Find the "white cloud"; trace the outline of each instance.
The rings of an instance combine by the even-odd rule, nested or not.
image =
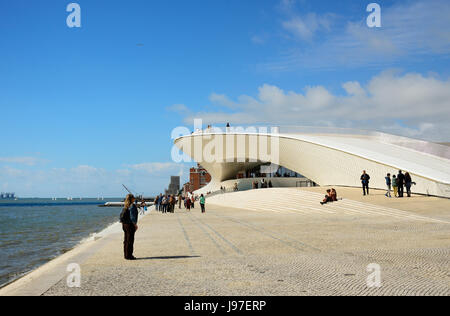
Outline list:
[[[254,35],[251,37],[251,41],[255,44],[261,45],[266,43],[266,39],[262,36],[258,35]]]
[[[282,11],[287,13],[291,13],[293,10],[297,1],[295,0],[281,0],[278,6],[278,8]]]
[[[331,14],[327,14],[323,16],[320,16],[314,13],[310,13],[304,16],[295,16],[288,20],[282,23],[283,28],[287,30],[293,34],[297,37],[303,40],[311,40],[315,36],[317,32],[322,31],[329,31],[330,29],[332,16]]]
[[[184,115],[188,114],[190,112],[186,105],[182,104],[174,104],[174,105],[167,107],[166,108],[167,112],[168,111],[174,112],[179,114]]]
[[[450,139],[447,126],[450,119],[450,80],[441,80],[433,76],[426,76],[415,73],[400,74],[392,71],[388,71],[375,76],[366,84],[358,82],[343,82],[342,87],[345,92],[341,94],[334,94],[322,86],[312,86],[306,87],[301,91],[285,91],[279,87],[267,84],[259,87],[257,98],[245,95],[239,97],[235,103],[224,95],[213,99],[216,103],[222,100],[225,107],[230,108],[229,104],[232,103],[235,110],[231,112],[216,111],[195,113],[186,117],[186,122],[191,123],[194,117],[202,118],[204,122],[219,123],[231,122],[235,124],[254,124],[263,123],[285,125],[328,125],[389,130],[394,129],[408,136],[425,136],[446,141]]]

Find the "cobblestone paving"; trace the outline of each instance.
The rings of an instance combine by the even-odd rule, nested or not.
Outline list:
[[[118,235],[98,252],[82,264],[82,283],[80,288],[68,288],[64,279],[44,294],[47,295],[300,295],[450,295],[450,225],[447,217],[440,212],[439,220],[435,220],[431,212],[429,217],[404,211],[382,209],[380,214],[373,213],[369,215],[350,211],[337,214],[337,208],[330,209],[336,213],[312,214],[305,212],[289,213],[270,205],[273,210],[257,211],[212,205],[208,205],[206,214],[201,214],[198,209],[191,212],[179,210],[174,214],[153,213],[143,219],[136,237],[135,254],[140,260],[130,262],[122,259],[122,236]],[[368,276],[367,265],[375,263],[381,267],[381,288],[368,288],[366,281]],[[356,211],[364,210],[363,202],[348,202]],[[375,211],[370,205],[367,210]]]

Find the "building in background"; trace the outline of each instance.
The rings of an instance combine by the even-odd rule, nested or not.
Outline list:
[[[180,176],[171,176],[171,181],[168,188],[165,192],[166,195],[178,195],[180,191]]]
[[[184,184],[183,189],[184,192],[193,192],[200,189],[204,187],[211,182],[211,176],[206,169],[204,169],[199,163],[197,166],[190,169],[190,181]]]

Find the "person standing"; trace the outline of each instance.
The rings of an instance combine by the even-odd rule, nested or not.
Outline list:
[[[385,177],[387,189],[387,191],[385,195],[387,197],[391,198],[391,184],[392,186],[391,176],[389,172],[386,177]]]
[[[193,194],[192,193],[191,199],[191,203],[192,209],[195,209],[195,198]]]
[[[201,212],[204,213],[205,213],[205,198],[203,194],[201,194],[200,199]]]
[[[182,206],[182,199],[183,201],[182,196],[180,193],[178,196],[178,200],[179,208],[180,210]]]
[[[136,199],[132,194],[128,194],[125,200],[124,207],[120,217],[120,221],[122,225],[124,233],[124,258],[127,260],[137,260],[133,255],[134,249],[134,244],[135,234],[138,229],[138,224],[137,226],[138,218],[138,212],[137,208],[135,204]]]
[[[363,193],[365,197],[366,194],[369,195],[369,183],[370,177],[366,172],[364,169],[363,173],[360,178],[362,183],[363,189]]]
[[[411,193],[412,179],[408,171],[407,173],[406,171],[405,176],[405,185],[407,193],[407,196],[410,197],[411,197]]]
[[[400,198],[403,198],[404,194],[404,187],[405,177],[401,170],[399,170],[399,174],[397,176],[398,194]]]
[[[394,195],[394,197],[398,198],[398,184],[396,175],[393,175],[392,180],[392,184]]]

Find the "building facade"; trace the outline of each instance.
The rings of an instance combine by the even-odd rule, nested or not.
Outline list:
[[[180,177],[178,176],[171,176],[171,181],[168,188],[165,192],[166,195],[178,195],[180,190]]]
[[[410,174],[414,183],[411,189],[415,193],[450,198],[450,148],[436,143],[377,132],[342,129],[320,130],[312,128],[303,128],[295,130],[281,128],[278,133],[232,132],[234,131],[207,133],[202,131],[177,138],[174,143],[178,148],[203,166],[211,176],[211,183],[204,190],[212,192],[220,190],[224,182],[236,179],[238,174],[268,163],[275,164],[302,175],[321,186],[338,186],[361,187],[360,177],[364,169],[371,176],[370,187],[378,189],[386,189],[386,174],[396,175],[401,170]],[[199,153],[213,153],[208,157],[198,156]],[[191,187],[194,192],[199,186]]]
[[[0,199],[12,200],[16,198],[15,195],[15,193],[2,193],[4,192],[0,193]]]
[[[190,170],[190,178],[189,182],[185,184],[183,188],[184,192],[193,192],[198,190],[208,185],[211,181],[211,176],[205,168],[204,168],[199,164],[197,164],[197,167],[192,167]]]

